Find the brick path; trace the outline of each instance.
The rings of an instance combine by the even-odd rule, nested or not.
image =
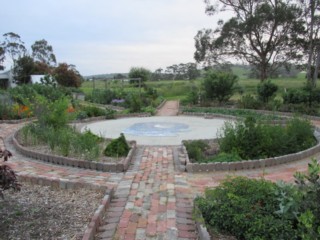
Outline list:
[[[187,181],[185,174],[175,171],[174,162],[174,147],[140,147],[137,158],[134,164],[125,175],[124,180],[120,182],[113,201],[106,215],[103,226],[100,229],[100,233],[95,237],[98,239],[112,239],[112,235],[117,239],[196,239],[195,225],[192,219],[192,207],[193,195]],[[119,187],[123,184],[122,188]],[[115,224],[115,220],[118,220]]]
[[[156,115],[159,116],[176,116],[178,114],[179,108],[179,102],[177,101],[166,101],[164,105],[158,110]]]
[[[308,159],[284,165],[263,169],[246,171],[232,172],[198,173],[191,174],[179,171],[175,164],[177,160],[177,147],[167,147],[139,146],[135,154],[133,164],[126,173],[107,173],[43,163],[23,156],[16,152],[10,141],[10,136],[23,124],[0,124],[0,136],[6,139],[5,145],[14,155],[7,164],[11,166],[19,175],[41,176],[56,179],[63,179],[102,186],[115,187],[115,193],[98,233],[96,239],[182,239],[196,239],[195,225],[192,219],[192,202],[195,196],[202,193],[206,187],[215,186],[228,175],[242,175],[254,178],[264,178],[274,181],[278,180],[293,181],[293,174],[297,171],[305,171],[310,160]],[[161,115],[173,114],[174,108],[179,103],[169,100],[162,110],[157,113]],[[320,155],[315,156],[318,160]]]

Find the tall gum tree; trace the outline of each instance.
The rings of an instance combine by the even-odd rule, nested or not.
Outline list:
[[[26,49],[24,45],[24,43],[21,39],[21,37],[17,34],[12,32],[8,32],[8,33],[3,34],[4,40],[5,41],[1,44],[5,54],[8,54],[13,62],[13,65],[15,65],[15,63],[19,58],[23,57],[26,53]]]
[[[320,62],[320,0],[298,0],[304,12],[305,21],[306,27],[308,34],[306,34],[305,43],[305,47],[307,59],[307,79],[310,86],[315,87],[316,85],[316,81],[318,77],[318,73]]]
[[[245,61],[254,66],[258,70],[261,81],[267,80],[270,74],[277,70],[278,68],[302,57],[301,43],[305,30],[301,9],[293,1],[287,0],[217,0],[215,1],[205,0],[206,6],[206,12],[209,16],[222,11],[231,11],[234,16],[225,22],[219,20],[217,29],[204,29],[199,31],[195,38],[196,51],[194,55],[195,60],[199,63],[203,62],[208,65],[215,63],[220,63],[227,60],[234,59]]]
[[[35,42],[31,47],[32,51],[32,55],[35,60],[48,65],[49,66],[53,65],[53,67],[56,63],[56,58],[53,52],[53,48],[50,44],[49,46],[48,42],[44,39],[36,41]]]

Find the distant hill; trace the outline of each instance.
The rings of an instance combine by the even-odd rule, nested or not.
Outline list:
[[[86,80],[90,80],[95,79],[95,80],[104,79],[113,79],[118,78],[116,79],[126,78],[128,77],[128,73],[109,73],[107,74],[99,74],[86,76],[82,77]]]

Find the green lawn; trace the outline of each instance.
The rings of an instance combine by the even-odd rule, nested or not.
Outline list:
[[[182,99],[186,98],[192,87],[197,87],[198,89],[201,87],[202,79],[188,81],[190,80],[173,80],[151,81],[146,83],[147,86],[157,90],[160,96],[166,99]],[[127,82],[115,81],[110,81],[106,82],[103,80],[95,80],[94,83],[91,81],[87,81],[82,84],[81,89],[84,93],[89,94],[91,93],[94,87],[100,89],[112,89],[113,91],[138,92],[140,88],[134,87]],[[305,78],[305,74],[301,73],[295,78],[285,78],[271,79],[271,81],[279,87],[277,96],[279,96],[286,90],[293,88],[299,88],[303,87],[306,81]],[[244,94],[256,94],[257,85],[261,82],[257,79],[247,79],[245,70],[239,69],[234,72],[239,76],[238,85],[243,91]],[[231,99],[239,99],[241,95],[237,91]]]

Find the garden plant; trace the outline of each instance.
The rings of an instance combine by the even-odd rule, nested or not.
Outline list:
[[[320,170],[320,166],[314,158],[309,164],[307,173],[296,172],[295,176],[296,184],[280,182],[276,183],[262,179],[259,180],[242,177],[229,178],[222,182],[219,186],[214,189],[207,189],[204,195],[195,199],[196,212],[195,213],[198,218],[203,218],[205,224],[212,233],[217,232],[233,235],[238,239],[260,239],[258,240],[299,239],[308,240],[315,239],[319,239],[320,233],[320,206],[318,202],[320,191],[320,182],[319,178]]]

